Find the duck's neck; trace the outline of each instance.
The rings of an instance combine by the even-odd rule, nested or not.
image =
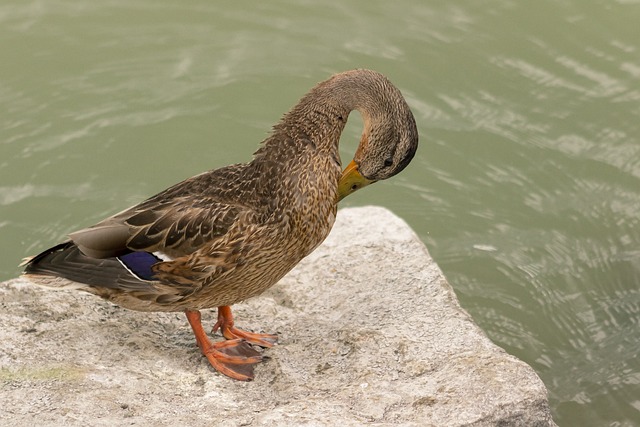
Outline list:
[[[395,87],[381,74],[367,70],[355,70],[349,72],[338,74],[317,85],[300,100],[282,119],[274,128],[273,135],[265,141],[264,145],[256,154],[264,150],[279,149],[274,145],[291,144],[301,149],[309,145],[318,152],[331,153],[337,155],[340,136],[346,124],[348,116],[353,110],[359,110],[364,120],[364,135],[374,120],[384,120],[388,99],[397,96]]]

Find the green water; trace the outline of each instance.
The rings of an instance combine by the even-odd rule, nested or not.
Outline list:
[[[343,205],[383,204],[407,220],[425,242],[457,292],[462,303],[493,341],[533,366],[548,387],[555,421],[562,426],[640,426],[640,214],[640,0],[487,1],[357,1],[181,2],[138,0],[97,2],[1,0],[0,17],[0,280],[17,276],[19,259],[59,241],[66,233],[91,224],[195,173],[248,159],[271,125],[314,84],[338,71],[364,66],[384,73],[402,89],[416,115],[422,144],[412,165],[401,175],[351,196]],[[342,159],[349,159],[358,142],[359,124],[354,116],[343,138]]]

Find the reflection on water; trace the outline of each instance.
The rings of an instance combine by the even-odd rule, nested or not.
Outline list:
[[[271,125],[313,84],[334,72],[357,67],[371,67],[386,74],[403,89],[419,123],[422,145],[412,166],[395,178],[348,198],[345,205],[379,203],[393,209],[416,229],[448,277],[464,305],[493,340],[534,367],[548,386],[555,418],[559,425],[640,425],[640,362],[635,354],[640,335],[640,142],[640,48],[637,43],[640,1],[544,1],[524,4],[505,0],[472,3],[355,1],[321,3],[274,1],[254,5],[226,4],[224,9],[206,2],[114,1],[96,3],[13,1],[0,5],[0,47],[4,53],[0,73],[0,150],[0,226],[4,256],[0,261],[2,280],[16,275],[19,259],[55,242],[70,231],[92,223],[199,171],[248,159]],[[354,116],[343,137],[342,157],[350,157],[359,138],[359,121]]]

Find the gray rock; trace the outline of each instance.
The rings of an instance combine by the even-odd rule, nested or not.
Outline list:
[[[419,239],[403,221],[383,208],[370,207],[341,210],[334,228],[327,241],[278,284],[262,296],[233,307],[237,324],[248,329],[279,333],[281,344],[264,352],[272,358],[256,368],[256,380],[248,383],[235,382],[213,371],[199,351],[183,313],[140,313],[122,309],[91,295],[78,292],[44,290],[17,279],[0,285],[0,425],[172,425],[279,426],[301,425],[508,426],[553,426],[544,385],[531,368],[493,344],[459,305],[453,291]],[[215,310],[203,313],[205,321],[215,322]]]

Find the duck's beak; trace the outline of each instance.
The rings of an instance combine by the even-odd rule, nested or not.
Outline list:
[[[364,177],[359,172],[357,163],[352,160],[343,172],[338,184],[338,196],[337,200],[338,202],[347,196],[361,188],[375,182]]]

